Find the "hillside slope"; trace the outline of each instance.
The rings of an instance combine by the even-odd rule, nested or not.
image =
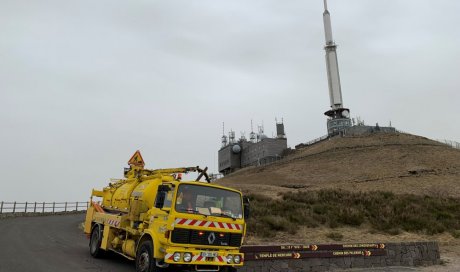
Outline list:
[[[425,194],[431,195],[460,197],[460,151],[423,137],[407,134],[374,134],[369,136],[355,137],[337,137],[300,150],[280,161],[271,165],[242,169],[218,181],[218,183],[241,189],[246,192],[255,192],[273,196],[280,192],[284,192],[292,190],[312,190],[333,188],[357,191],[370,191],[377,190],[398,193]]]

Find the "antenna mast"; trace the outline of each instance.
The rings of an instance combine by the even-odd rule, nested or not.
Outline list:
[[[250,137],[250,141],[254,143],[255,141],[256,143],[256,134],[254,133],[253,126],[253,121],[251,118],[251,130]]]
[[[227,136],[225,134],[225,124],[223,121],[223,128],[222,126],[223,131],[222,129],[223,134],[221,138],[221,140],[222,148],[226,146],[227,146]]]
[[[326,52],[326,62],[328,83],[330,102],[330,108],[332,108],[323,114],[329,117],[327,121],[328,133],[330,135],[334,135],[342,133],[346,128],[351,126],[351,121],[349,117],[349,109],[343,107],[342,93],[339,72],[337,54],[336,50],[337,46],[333,40],[332,31],[331,19],[327,4],[327,0],[324,0],[324,5],[323,20],[325,32],[325,40],[326,44],[324,48]]]

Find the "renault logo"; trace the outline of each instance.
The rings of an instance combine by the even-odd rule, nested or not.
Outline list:
[[[216,238],[215,233],[213,232],[211,232],[208,237],[208,240],[209,244],[213,244],[215,242]]]

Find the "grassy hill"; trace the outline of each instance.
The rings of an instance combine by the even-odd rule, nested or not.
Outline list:
[[[296,151],[282,160],[266,166],[245,168],[221,179],[217,183],[240,189],[251,198],[253,213],[248,225],[249,233],[247,243],[304,243],[345,241],[343,242],[438,240],[441,244],[451,246],[449,250],[460,252],[460,161],[460,150],[456,149],[426,138],[407,134],[374,134],[360,137],[336,137]]]
[[[220,180],[219,183],[238,188],[248,193],[256,192],[275,197],[280,192],[288,192],[295,188],[300,190],[339,189],[354,191],[389,191],[398,194],[405,193],[421,195],[434,195],[460,197],[460,150],[456,149],[426,138],[407,134],[374,134],[369,136],[355,137],[337,137],[296,151],[292,154],[279,162],[266,166],[246,168],[236,172]]]

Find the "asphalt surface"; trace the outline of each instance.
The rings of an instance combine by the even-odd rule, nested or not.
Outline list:
[[[85,214],[68,215],[28,217],[7,218],[0,220],[0,271],[3,272],[39,272],[70,271],[75,272],[84,271],[99,272],[108,271],[115,272],[130,271],[135,272],[134,262],[128,260],[116,254],[109,254],[105,259],[94,259],[89,253],[89,241],[78,226],[84,221]]]
[[[134,262],[114,253],[108,255],[102,259],[95,259],[89,255],[89,241],[79,227],[84,220],[85,214],[71,214],[66,215],[23,217],[0,219],[0,272],[52,272],[56,271],[63,272],[67,271],[78,272],[82,271],[101,272],[109,272],[135,271]],[[373,268],[344,270],[356,272],[372,271],[381,272],[394,271],[402,272],[421,271],[416,268],[392,267],[385,268]]]

